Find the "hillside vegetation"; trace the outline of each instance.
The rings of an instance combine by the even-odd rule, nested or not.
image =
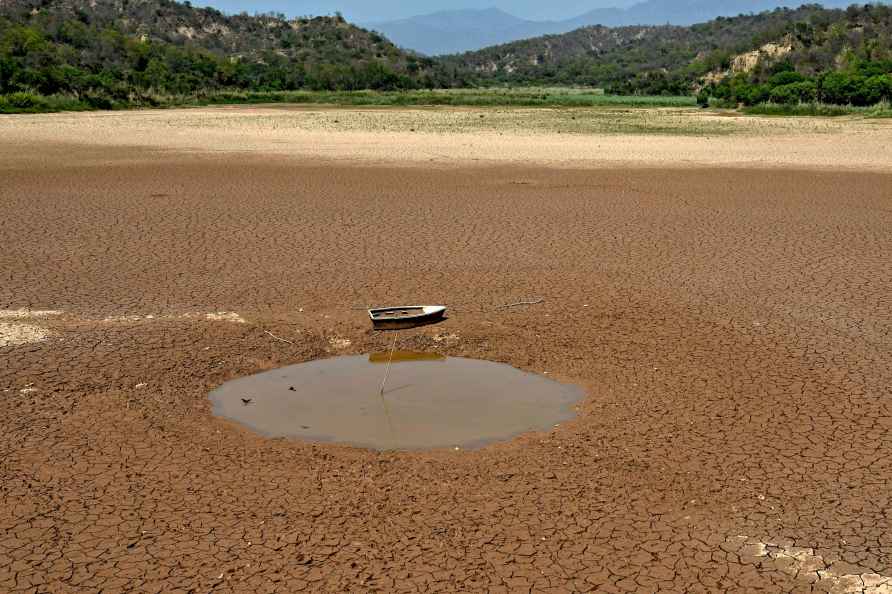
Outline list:
[[[853,6],[845,10],[829,10],[815,5],[719,19],[692,26],[585,27],[569,33],[526,40],[460,55],[430,59],[402,51],[379,34],[352,25],[339,16],[287,20],[281,15],[224,15],[218,11],[164,0],[0,0],[0,112],[11,112],[282,100],[295,96],[306,102],[340,93],[375,91],[383,96],[348,100],[399,103],[392,91],[478,87],[599,88],[614,96],[697,96],[701,104],[740,105],[778,104],[788,106],[814,103],[865,106],[892,100],[892,10],[887,6]],[[535,92],[528,98],[494,95],[416,93],[409,101],[513,103],[521,101],[561,105],[570,99],[552,93],[541,99]],[[590,96],[574,94],[579,102],[592,102]]]
[[[840,19],[816,18],[796,22],[787,28],[783,37],[769,52],[756,51],[740,56],[724,69],[705,79],[699,95],[699,102],[704,105],[712,101],[729,106],[743,105],[752,106],[768,103],[789,106],[814,103],[863,107],[892,102],[892,9],[887,6],[868,6],[850,7]],[[793,113],[776,109],[774,113]]]
[[[759,95],[740,102],[787,98],[782,92],[772,96],[772,81],[785,84],[810,81],[818,88],[821,76],[884,76],[892,71],[888,62],[892,57],[892,8],[884,5],[853,6],[845,10],[827,10],[815,4],[793,9],[780,9],[755,15],[722,18],[689,27],[666,26],[644,27],[586,27],[566,34],[539,37],[443,59],[458,69],[469,69],[488,84],[581,85],[604,87],[609,93],[686,95],[706,87],[706,95],[714,94],[733,102],[738,96],[735,89],[743,83],[759,85]],[[803,86],[799,95],[802,100],[822,99],[837,102],[850,102],[845,93],[811,93]],[[799,73],[799,77],[789,74],[775,79],[771,78],[783,71]],[[888,94],[874,93],[870,97],[889,98]]]
[[[402,51],[380,35],[348,24],[341,16],[288,20],[280,15],[228,16],[209,8],[198,8],[166,0],[96,0],[90,3],[71,0],[5,0],[0,3],[0,94],[13,95],[12,101],[28,102],[27,93],[48,96],[62,94],[98,107],[107,107],[115,103],[150,102],[154,94],[185,94],[222,89],[267,90],[315,89],[320,90],[378,89],[390,90],[434,85],[435,63]]]

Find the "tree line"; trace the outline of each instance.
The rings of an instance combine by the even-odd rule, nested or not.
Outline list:
[[[82,9],[77,4],[56,3],[47,10],[25,4],[17,10],[0,10],[0,94],[27,101],[26,95],[68,95],[94,107],[105,108],[119,104],[150,102],[154,95],[190,95],[224,90],[257,92],[305,90],[330,91],[373,90],[388,91],[463,85],[462,77],[434,60],[399,50],[380,35],[352,26],[339,16],[286,20],[277,15],[226,16],[216,11],[165,1],[131,4],[125,19],[110,3],[100,1],[93,10]]]
[[[704,106],[709,105],[711,101],[723,106],[756,105],[768,102],[786,105],[816,102],[837,105],[870,106],[882,102],[892,102],[892,60],[869,61],[865,60],[855,60],[843,70],[825,72],[810,77],[795,71],[789,61],[780,62],[771,68],[772,73],[762,82],[756,77],[742,73],[705,87],[698,95],[698,103]]]
[[[750,105],[771,101],[781,103],[820,101],[837,104],[867,105],[889,99],[888,89],[892,51],[892,7],[885,5],[853,5],[845,10],[828,10],[814,3],[794,9],[779,9],[758,14],[719,18],[689,27],[665,26],[643,27],[588,27],[564,34],[528,39],[444,59],[452,63],[478,70],[483,81],[493,84],[589,86],[600,87],[613,94],[652,95],[691,95],[699,90],[701,101]],[[765,54],[749,72],[735,72],[734,58],[771,43],[785,48],[787,52],[774,56]],[[702,80],[723,80],[704,86]]]
[[[587,28],[567,34],[519,42],[464,55],[432,59],[401,50],[378,34],[351,25],[339,16],[287,20],[279,15],[224,15],[212,9],[200,9],[167,0],[121,4],[99,0],[88,10],[82,3],[71,1],[20,0],[0,8],[0,103],[21,110],[38,97],[71,96],[81,105],[96,108],[152,103],[158,95],[192,95],[225,91],[391,91],[499,85],[504,84],[537,86],[570,85],[600,87],[613,94],[664,95],[697,95],[701,104],[752,105],[768,102],[787,104],[814,102],[857,106],[892,100],[892,8],[878,5],[853,6],[844,11],[826,10],[816,5],[731,18],[722,18],[692,27]],[[748,72],[733,72],[734,56],[769,42],[787,44],[783,57],[762,60]],[[699,83],[709,73],[721,73],[705,86]]]

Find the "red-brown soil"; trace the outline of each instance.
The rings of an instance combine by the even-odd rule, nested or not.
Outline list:
[[[64,312],[32,322],[53,332],[44,342],[0,348],[0,592],[346,591],[819,591],[857,586],[877,593],[892,569],[892,175],[755,169],[591,170],[329,166],[276,158],[94,149],[60,151],[30,167],[0,165],[0,309],[36,308]],[[373,334],[359,306],[407,301],[450,304],[448,322],[403,334],[397,347],[500,361],[583,385],[589,393],[575,422],[481,450],[381,454],[342,447],[261,438],[211,416],[207,392],[228,379],[321,356],[382,350],[389,338]],[[247,323],[206,320],[206,312],[237,312]],[[542,304],[505,309],[498,306],[532,297],[545,298]]]

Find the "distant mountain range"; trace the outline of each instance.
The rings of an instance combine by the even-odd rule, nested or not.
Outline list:
[[[606,8],[593,10],[571,19],[556,21],[535,21],[522,19],[496,8],[446,11],[392,21],[362,23],[366,27],[382,33],[398,46],[430,56],[466,52],[523,39],[545,35],[565,33],[586,26],[601,25],[611,27],[637,25],[657,25],[668,24],[685,26],[721,17],[762,12],[780,7],[797,7],[804,2],[794,0],[646,0],[626,8]],[[822,5],[829,8],[844,8],[850,4],[850,0],[825,0]]]
[[[532,21],[516,17],[497,8],[489,8],[480,10],[465,10],[445,11],[393,21],[362,24],[367,28],[378,31],[399,46],[431,56],[469,51],[520,39],[552,33],[560,33],[572,30],[556,22]]]

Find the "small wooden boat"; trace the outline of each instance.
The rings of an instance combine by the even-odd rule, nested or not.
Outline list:
[[[398,307],[373,308],[368,310],[374,329],[398,329],[409,328],[434,323],[443,319],[447,308],[443,306],[402,306]]]

